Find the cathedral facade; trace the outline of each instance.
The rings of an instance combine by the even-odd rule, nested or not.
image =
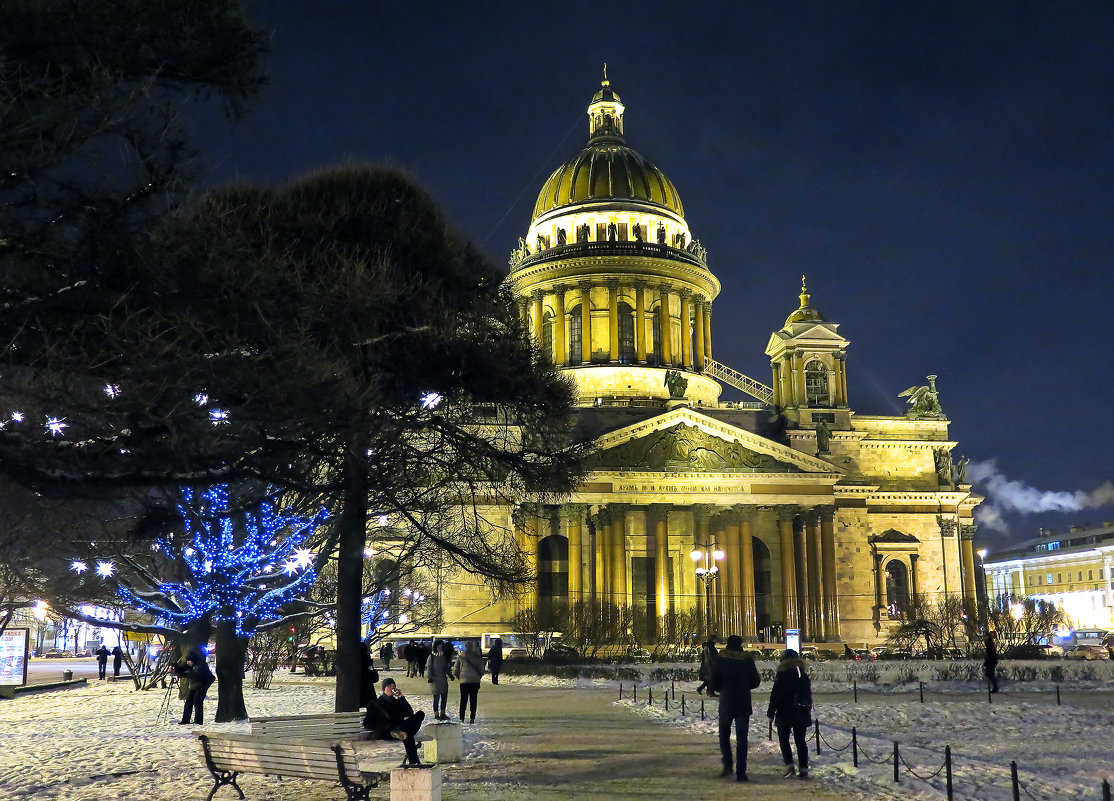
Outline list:
[[[779,641],[785,629],[798,629],[805,643],[878,643],[904,618],[914,597],[958,596],[974,605],[973,510],[979,500],[952,459],[948,422],[937,401],[934,378],[905,392],[910,412],[901,417],[858,414],[850,405],[849,341],[814,306],[804,281],[784,324],[768,338],[769,385],[713,360],[713,305],[721,286],[687,220],[679,193],[663,172],[626,144],[623,103],[605,79],[588,106],[588,143],[552,173],[538,194],[529,228],[512,253],[508,279],[531,335],[574,385],[578,399],[577,435],[596,444],[590,472],[568,502],[484,510],[515,533],[538,569],[538,583],[516,600],[492,604],[481,586],[458,581],[442,598],[447,631],[460,635],[506,630],[516,608],[592,599],[639,609],[650,622],[682,610],[697,610],[720,635],[738,633],[749,643]],[[719,400],[725,384],[753,399],[742,403]]]

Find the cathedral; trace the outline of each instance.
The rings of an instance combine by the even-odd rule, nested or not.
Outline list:
[[[768,384],[741,374],[713,358],[713,306],[721,286],[684,212],[681,196],[664,172],[627,144],[623,103],[606,78],[587,106],[588,140],[585,147],[558,167],[539,190],[528,229],[511,255],[508,278],[529,332],[576,388],[578,435],[596,444],[589,472],[577,491],[560,504],[525,503],[485,513],[512,530],[532,557],[539,581],[516,600],[493,603],[482,586],[462,580],[441,595],[446,631],[460,637],[505,630],[516,609],[593,599],[639,610],[650,626],[672,613],[696,610],[721,637],[736,632],[748,643],[779,642],[787,629],[798,629],[803,643],[879,643],[903,620],[914,597],[960,596],[973,609],[975,598],[972,513],[981,498],[972,493],[962,462],[953,466],[949,424],[936,397],[935,376],[903,393],[910,406],[906,416],[860,415],[850,405],[855,383],[847,361],[851,343],[814,304],[803,278],[798,299],[787,298],[785,324],[771,334],[765,348],[772,369]],[[720,401],[726,385],[752,400]]]

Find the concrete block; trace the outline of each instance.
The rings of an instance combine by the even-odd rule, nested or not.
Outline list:
[[[390,784],[390,801],[441,801],[442,769],[438,764],[430,767],[396,768],[391,771]]]
[[[463,739],[462,734],[463,726],[457,722],[439,722],[425,726],[423,733],[423,761],[431,763],[452,763],[461,762],[463,755]]]

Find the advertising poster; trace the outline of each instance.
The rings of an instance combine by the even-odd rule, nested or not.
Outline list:
[[[785,647],[796,651],[800,654],[800,634],[799,629],[786,629],[785,634]]]
[[[23,685],[27,684],[28,649],[30,629],[26,628],[9,628],[0,634],[0,685]]]

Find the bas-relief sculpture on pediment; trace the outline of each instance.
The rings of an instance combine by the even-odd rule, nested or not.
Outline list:
[[[781,462],[770,456],[749,450],[737,442],[729,441],[713,436],[694,426],[681,424],[654,432],[598,453],[592,460],[595,468],[625,468],[707,470],[711,471],[732,470],[779,473],[800,472],[799,467]]]

